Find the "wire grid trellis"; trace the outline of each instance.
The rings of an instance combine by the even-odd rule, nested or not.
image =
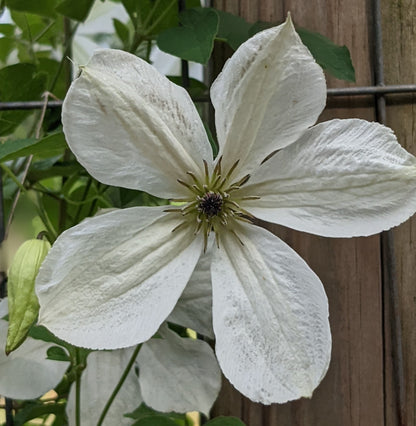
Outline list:
[[[397,394],[397,399],[395,403],[396,416],[399,424],[403,424],[405,416],[405,387],[400,312],[393,237],[393,231],[386,231],[381,234],[381,256],[383,264],[382,277],[382,285],[383,301],[388,296],[391,318],[391,327],[390,331],[392,340],[393,379]],[[371,86],[340,88],[330,88],[326,90],[328,98],[347,96],[366,96],[371,95],[375,96],[375,108],[377,120],[382,124],[386,124],[386,94],[409,94],[416,93],[416,84],[390,85],[384,85],[384,65],[382,41],[381,9],[380,0],[372,0],[373,30],[374,80],[375,84]],[[15,110],[31,110],[40,109],[45,106],[45,102],[39,101],[25,101],[23,102],[0,102],[0,111]],[[4,239],[5,225],[2,186],[2,177],[0,168],[0,246]],[[190,83],[188,62],[181,59],[181,75],[183,87],[189,88]],[[6,426],[13,426],[12,405],[12,399],[5,398]],[[0,298],[6,297],[6,283],[7,279],[4,271],[0,268]],[[48,109],[62,108],[62,101],[50,101],[46,104]],[[210,102],[209,96],[193,98],[194,102]],[[180,12],[185,9],[185,0],[178,0],[178,8]],[[383,329],[383,341],[387,330]]]

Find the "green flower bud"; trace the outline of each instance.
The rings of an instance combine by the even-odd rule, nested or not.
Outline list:
[[[39,309],[39,305],[37,297],[34,290],[35,280],[40,267],[50,248],[50,243],[44,240],[38,239],[31,239],[23,243],[16,252],[8,272],[8,296],[9,318],[9,325],[6,346],[6,355],[19,347],[23,343],[30,328],[37,317]]]

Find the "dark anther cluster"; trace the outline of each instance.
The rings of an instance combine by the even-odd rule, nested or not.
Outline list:
[[[222,208],[223,202],[223,198],[219,193],[215,193],[210,191],[210,192],[205,193],[203,197],[201,197],[199,201],[198,210],[202,213],[207,217],[211,217],[215,216],[219,214]]]

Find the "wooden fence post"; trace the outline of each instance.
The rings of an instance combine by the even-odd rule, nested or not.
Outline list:
[[[386,425],[396,425],[396,411],[401,408],[403,416],[402,425],[416,425],[416,222],[414,218],[394,230],[398,292],[399,311],[401,319],[403,358],[403,391],[401,396],[398,391],[398,383],[394,379],[394,374],[389,371],[390,367],[397,368],[393,362],[386,363],[386,376],[387,380],[386,395]],[[385,83],[390,84],[416,82],[416,3],[411,0],[382,0],[382,17]],[[387,123],[396,133],[401,144],[409,151],[416,155],[416,112],[415,103],[416,99],[414,95],[407,94],[398,96],[386,96],[387,106]],[[386,357],[388,361],[392,352],[387,339]]]
[[[240,395],[225,379],[221,395],[214,408],[215,414],[236,415],[250,426],[382,426],[397,426],[400,417],[397,410],[399,396],[394,381],[394,368],[392,359],[389,295],[383,294],[382,275],[383,266],[379,236],[349,239],[332,239],[318,237],[273,226],[272,230],[292,246],[309,264],[322,280],[329,298],[331,327],[333,338],[333,353],[330,368],[325,378],[310,400],[304,399],[281,405],[264,406],[252,403]],[[294,24],[324,34],[338,44],[347,45],[350,50],[356,71],[356,86],[374,85],[373,48],[373,27],[374,19],[371,0],[317,0],[310,2],[299,0],[215,0],[213,6],[239,15],[252,22],[259,20],[281,23],[290,10]],[[403,346],[404,352],[406,417],[401,420],[403,425],[413,425],[415,421],[416,345],[416,251],[413,243],[416,239],[416,228],[411,221],[395,230],[400,309],[403,320]],[[416,83],[415,1],[409,0],[383,0],[383,23],[386,71],[386,84]],[[401,96],[397,103],[397,95],[391,95],[392,101],[388,103],[388,124],[395,129],[400,141],[407,149],[416,155],[415,110],[412,95]],[[327,108],[320,119],[359,117],[372,121],[376,119],[374,98],[370,96],[329,99]],[[327,76],[328,87],[343,87],[349,84]],[[213,69],[220,70],[219,62],[223,61],[224,50],[219,50]]]

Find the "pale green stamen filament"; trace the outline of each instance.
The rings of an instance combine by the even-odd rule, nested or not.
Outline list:
[[[240,161],[236,161],[226,174],[222,174],[221,157],[217,163],[211,175],[210,176],[208,164],[204,160],[204,177],[201,182],[194,173],[189,171],[185,174],[189,177],[183,180],[178,178],[178,183],[184,186],[190,191],[189,198],[182,198],[174,201],[187,203],[182,207],[166,209],[166,212],[180,213],[186,219],[173,230],[174,231],[186,224],[195,221],[195,228],[194,233],[197,234],[202,230],[204,237],[204,252],[207,247],[208,236],[211,232],[215,233],[217,245],[219,247],[220,233],[226,231],[231,232],[241,242],[233,226],[234,221],[238,220],[251,223],[252,215],[242,208],[237,201],[248,199],[256,199],[260,198],[256,196],[233,197],[231,193],[241,188],[249,179],[251,175],[247,175],[236,181],[232,181],[231,177],[237,166]]]

